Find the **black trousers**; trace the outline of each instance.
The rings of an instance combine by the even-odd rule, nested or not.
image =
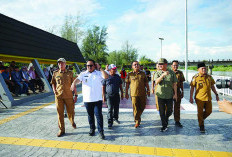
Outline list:
[[[171,115],[172,115],[173,109],[173,101],[172,97],[171,99],[163,99],[158,97],[158,99],[159,111],[162,124],[163,127],[167,127],[168,123],[168,120]]]
[[[108,114],[107,116],[108,120],[108,124],[113,124],[113,119],[114,119],[118,120],[119,110],[120,97],[119,94],[117,94],[113,96],[106,96],[108,109]]]
[[[103,122],[102,107],[102,99],[101,101],[93,102],[84,102],[88,115],[88,119],[90,127],[90,129],[91,129],[95,130],[96,126],[95,128],[95,120],[94,115],[96,116],[97,120],[97,124],[98,132],[102,132],[104,131],[103,126]]]

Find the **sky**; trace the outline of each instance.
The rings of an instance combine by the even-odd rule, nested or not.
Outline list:
[[[162,56],[168,60],[176,59],[180,61],[185,60],[186,47],[185,44],[185,0],[0,0],[0,13],[41,29],[46,30],[54,26],[58,27],[62,25],[67,14],[72,16],[81,15],[86,22],[86,29],[93,25],[103,26],[107,27],[108,38],[107,38],[108,52],[121,49],[123,43],[127,41],[134,47],[138,49],[139,57],[144,56],[156,61],[161,57],[161,42],[158,38],[165,38],[162,42]],[[195,61],[202,60],[232,59],[232,0],[188,0],[188,58]]]

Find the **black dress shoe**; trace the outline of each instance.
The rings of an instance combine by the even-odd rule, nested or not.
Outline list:
[[[204,125],[201,125],[200,127],[200,131],[201,133],[205,133],[205,129]]]
[[[65,135],[65,132],[59,131],[57,135],[57,137],[61,137],[61,136]]]
[[[72,126],[75,130],[77,128],[75,123],[73,123]]]
[[[104,133],[102,132],[99,133],[100,138],[104,140],[105,138]]]
[[[89,136],[94,136],[95,134],[95,130],[91,129],[89,132]]]
[[[183,125],[178,121],[176,121],[175,124],[177,127],[181,127],[182,129]]]
[[[118,124],[120,124],[120,121],[118,119],[114,119],[114,121]]]
[[[112,124],[110,124],[112,123],[108,124],[108,128],[111,129],[112,129]]]

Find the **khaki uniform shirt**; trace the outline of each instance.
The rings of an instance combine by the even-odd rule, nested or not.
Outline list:
[[[169,71],[169,74],[166,76],[164,78],[160,83],[156,85],[157,87],[156,91],[156,95],[160,98],[165,99],[169,99],[173,98],[173,93],[174,95],[173,88],[173,84],[177,82],[177,79],[175,73],[171,70],[166,70]],[[160,70],[156,72],[154,78],[155,80],[161,76],[163,72],[163,71]]]
[[[66,70],[63,72],[59,71],[61,70],[57,70],[55,71],[54,71],[51,82],[51,84],[55,84],[56,86],[57,93],[54,95],[58,98],[64,99],[67,98],[73,98],[73,94],[71,90],[70,89],[72,83],[75,79],[75,77],[73,77],[73,72],[71,71]]]
[[[147,82],[148,84],[148,80],[144,72],[142,71],[137,72],[139,73],[132,72],[128,73],[126,80],[126,83],[130,83],[130,95],[133,96],[144,96],[146,95],[146,91],[145,87]]]
[[[196,100],[206,101],[210,101],[212,100],[211,93],[211,86],[215,84],[215,82],[211,75],[205,74],[207,75],[202,75],[198,73],[199,74],[194,75],[190,84],[191,87],[195,87],[196,88],[195,97]]]
[[[178,79],[177,86],[177,92],[179,95],[181,87],[182,84],[185,80],[184,76],[182,71],[178,70],[175,72],[174,72],[176,75],[177,81]]]
[[[155,73],[158,71],[154,71],[153,75],[152,73],[151,81],[155,81]]]

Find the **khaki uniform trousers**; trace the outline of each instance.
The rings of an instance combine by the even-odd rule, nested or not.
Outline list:
[[[156,96],[157,85],[155,85],[155,98],[157,111],[159,111],[158,98],[157,94]]]
[[[212,112],[212,102],[210,101],[204,101],[196,100],[197,107],[198,111],[198,118],[199,126],[200,126],[204,125],[204,121]]]
[[[65,132],[64,114],[64,105],[66,105],[67,115],[68,113],[68,119],[70,120],[71,124],[74,124],[74,114],[75,116],[74,107],[74,103],[73,98],[69,98],[65,99],[55,98],[56,107],[57,107],[58,122],[59,130],[60,128],[61,132]]]
[[[180,109],[181,99],[181,95],[178,94],[177,97],[177,102],[174,98],[174,119],[176,122],[180,121]]]
[[[145,108],[146,104],[146,96],[132,96],[131,99],[132,99],[132,103],[133,109],[134,119],[136,123],[136,124],[140,124],[141,120],[141,116]]]

